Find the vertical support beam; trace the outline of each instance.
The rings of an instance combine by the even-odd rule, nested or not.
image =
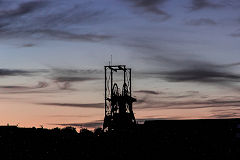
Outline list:
[[[112,105],[113,91],[113,72],[112,68],[110,68],[111,72],[111,77],[110,75],[111,83],[111,112],[112,110]],[[112,112],[111,113],[112,115]]]
[[[105,74],[105,116],[106,118],[107,107],[106,109],[107,105],[107,101],[106,103],[107,99],[106,101],[107,97],[107,83],[106,85],[107,79],[107,72],[106,74],[107,70],[106,72],[106,66],[104,66]]]
[[[126,67],[124,65],[124,80],[123,87],[126,83]],[[124,92],[123,95],[127,94],[125,92],[125,87],[123,91]]]
[[[129,83],[130,87],[129,85],[130,98],[132,96],[131,93],[132,95],[131,84],[132,86],[131,79],[131,67],[129,70],[129,79],[130,85]]]

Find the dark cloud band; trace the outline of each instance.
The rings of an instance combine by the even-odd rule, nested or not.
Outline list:
[[[211,2],[208,0],[192,0],[192,6],[190,7],[192,11],[194,11],[202,9],[215,9],[224,7],[224,5],[222,4],[215,3]]]
[[[56,106],[65,107],[73,107],[88,108],[104,108],[104,104],[102,103],[91,103],[87,104],[75,103],[37,103],[40,105]]]

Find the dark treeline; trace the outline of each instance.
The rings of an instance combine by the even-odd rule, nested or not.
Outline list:
[[[53,129],[35,128],[19,128],[15,126],[4,126],[0,127],[0,149],[2,160],[12,159],[25,160],[29,159],[36,160],[40,159],[44,160],[81,159],[170,159],[174,158],[181,159],[208,160],[206,159],[239,159],[240,155],[240,119],[226,119],[224,120],[169,120],[147,121],[142,125],[138,125],[136,128],[122,131],[103,132],[101,128],[97,128],[93,132],[86,129],[82,129],[78,133],[74,127],[68,127],[61,129],[57,128]]]

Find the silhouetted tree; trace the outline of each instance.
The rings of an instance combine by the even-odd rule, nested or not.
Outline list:
[[[96,128],[94,131],[94,135],[97,136],[102,136],[104,134],[103,129],[99,127],[100,128]]]
[[[80,135],[85,136],[93,136],[93,132],[89,130],[86,128],[82,128],[80,131]]]
[[[62,131],[63,133],[68,134],[74,134],[72,135],[77,134],[76,128],[69,126],[68,126],[62,129]]]

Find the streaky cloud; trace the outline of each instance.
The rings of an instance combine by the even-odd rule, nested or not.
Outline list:
[[[40,8],[44,7],[46,5],[47,1],[28,1],[30,2],[25,2],[18,4],[20,5],[16,7],[18,8],[7,10],[8,9],[0,11],[0,18],[2,19],[6,19],[13,18],[27,14],[31,13],[35,11]],[[6,2],[8,1],[3,1]]]
[[[22,47],[33,47],[37,44],[29,43],[25,43],[27,44],[23,44]]]
[[[218,24],[213,20],[209,18],[202,18],[198,19],[195,19],[187,21],[185,24],[195,26],[201,26],[203,25],[214,26]]]
[[[138,93],[147,94],[158,95],[162,93],[160,92],[159,92],[151,90],[138,90],[133,92]]]
[[[184,118],[182,117],[175,117],[177,116],[173,117],[158,117],[152,116],[154,117],[149,117],[136,119],[137,122],[139,123],[143,123],[147,121],[164,120],[179,120]]]
[[[41,88],[45,88],[49,85],[48,84],[47,82],[37,82],[39,83],[35,86],[30,87],[28,86],[0,86],[0,88],[5,89],[34,89]]]
[[[172,101],[161,101],[148,99],[144,105],[139,105],[135,108],[140,109],[194,109],[211,108],[224,108],[228,107],[229,108],[236,107],[240,107],[240,102],[238,99],[234,100],[230,99],[225,99],[220,98],[216,99],[198,100],[190,100]]]
[[[229,107],[227,108],[223,109],[225,108],[220,109],[216,108],[218,109],[214,109],[210,112],[212,113],[211,117],[214,118],[220,119],[233,118],[238,118],[240,116],[240,112],[238,108],[239,107]]]
[[[54,117],[61,118],[59,117],[64,118],[68,118],[75,117],[73,118],[77,117],[75,118],[86,117],[90,117],[87,115],[49,115],[46,117]]]
[[[216,9],[224,7],[224,5],[222,4],[212,2],[209,0],[192,0],[192,3],[190,9],[193,11],[201,10],[202,9]]]
[[[97,120],[95,121],[83,123],[65,123],[51,124],[49,125],[53,125],[68,126],[79,127],[94,128],[101,127],[103,123],[103,121],[101,120]]]
[[[230,36],[236,38],[240,38],[240,32],[237,32],[230,34]]]
[[[167,2],[167,0],[124,0],[132,4],[131,7],[138,10],[139,9],[141,10],[140,14],[144,14],[141,12],[149,13],[153,15],[162,16],[163,16],[163,20],[165,20],[171,17],[169,14],[161,9],[160,8],[163,4]]]
[[[210,62],[193,59],[189,59],[187,56],[185,59],[182,59],[184,57],[183,55],[181,59],[180,58],[178,59],[166,56],[161,55],[155,56],[153,54],[153,56],[149,58],[145,58],[144,60],[156,65],[156,69],[152,69],[152,71],[139,72],[136,74],[147,75],[153,78],[159,78],[165,80],[169,82],[187,82],[204,83],[208,83],[208,84],[228,87],[237,91],[239,91],[240,88],[234,85],[235,82],[239,82],[240,80],[240,75],[237,73],[230,71],[234,67],[239,66],[239,62],[232,63],[226,64],[217,64]],[[163,63],[165,65],[165,69],[162,68]]]
[[[102,80],[103,78],[103,73],[101,70],[91,69],[76,69],[58,68],[53,68],[49,70],[51,72],[48,76],[48,78],[54,81],[58,85],[60,89],[67,90],[69,90],[72,83],[83,82],[93,81]]]
[[[240,78],[240,75],[232,73],[221,71],[205,69],[206,68],[197,68],[195,69],[185,69],[173,71],[169,71],[158,73],[166,80],[172,82],[182,82],[186,81],[199,82],[213,83],[222,82],[239,82]]]
[[[64,76],[66,77],[62,76],[58,76],[60,77],[55,77],[54,80],[56,80],[58,82],[81,82],[85,81],[98,80],[103,78],[91,77],[70,77]]]
[[[12,69],[2,69],[4,68],[0,69],[0,75],[1,77],[6,76],[32,76],[37,73],[43,72],[47,72],[44,70],[28,70]]]
[[[211,116],[212,118],[221,119],[238,118],[239,118],[240,114],[238,113],[220,113],[218,114],[216,113]]]
[[[101,35],[88,33],[84,34],[75,33],[67,31],[62,30],[50,29],[41,29],[37,30],[31,30],[24,33],[35,34],[42,34],[42,36],[49,36],[49,38],[53,38],[65,40],[80,40],[93,42],[97,42],[103,40],[112,38],[112,36],[108,35]]]
[[[46,90],[42,90],[40,89],[47,88],[49,84],[47,82],[39,81],[37,85],[33,86],[29,86],[17,85],[10,85],[0,86],[0,89],[2,89],[2,93],[7,94],[18,94],[25,93],[23,94],[30,93],[46,93],[50,92]]]
[[[53,106],[66,107],[72,107],[87,108],[104,108],[104,104],[102,103],[89,103],[85,104],[79,103],[38,103],[36,104],[43,105]]]
[[[27,2],[19,1],[15,4],[10,1],[4,1],[5,6],[6,6],[4,10],[0,10],[0,38],[23,38],[40,39],[67,40],[78,41],[97,42],[110,39],[114,36],[103,34],[99,34],[95,32],[88,31],[88,32],[77,29],[72,29],[72,25],[82,25],[90,24],[89,22],[95,24],[99,18],[103,20],[104,18],[100,17],[104,14],[104,11],[95,7],[89,7],[89,5],[94,3],[89,2],[75,1],[71,1],[74,3],[67,3],[63,1],[59,2],[43,0],[44,1],[29,1]],[[63,9],[55,9],[58,7]],[[42,13],[42,10],[47,11]]]
[[[79,34],[81,33],[75,33],[68,31],[56,29],[27,29],[29,30],[23,29],[17,29],[19,28],[13,29],[15,30],[3,28],[0,32],[1,37],[9,38],[13,38],[13,37],[17,38],[26,37],[34,37],[37,39],[43,38],[61,40],[71,40],[76,41],[76,40],[80,41],[97,42],[104,40],[111,39],[112,37],[111,35],[95,34],[89,33],[85,33]]]
[[[59,68],[54,68],[50,69],[50,78],[58,82],[72,82],[93,80],[97,80],[102,79],[102,74],[104,73],[100,70],[92,69],[77,69]]]

